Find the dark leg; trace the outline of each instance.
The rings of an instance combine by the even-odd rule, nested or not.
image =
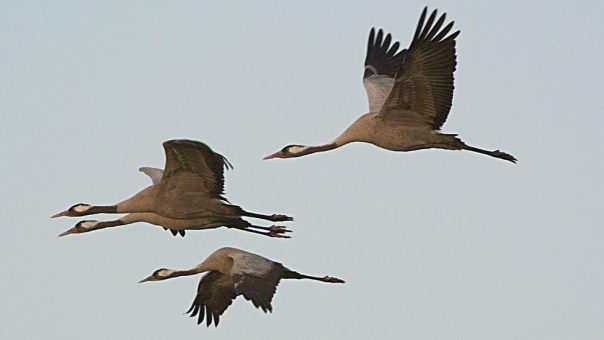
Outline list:
[[[270,237],[289,238],[291,237],[282,234],[292,231],[282,226],[275,226],[267,227],[254,225],[242,219],[238,219],[230,221],[224,223],[225,227],[234,228],[241,230],[255,233],[265,235]],[[267,232],[260,231],[258,230],[264,230]]]
[[[501,151],[500,150],[490,151],[474,147],[466,145],[464,145],[462,149],[466,150],[483,154],[509,161],[513,163],[516,163],[517,159],[511,155]]]
[[[282,238],[290,238],[292,237],[283,234],[285,231],[289,232],[290,231],[285,229],[271,230],[268,227],[269,231],[267,232],[260,231],[248,228],[238,227],[228,227],[230,228],[234,228],[243,231],[254,233],[271,237]],[[277,226],[273,226],[278,228],[282,228],[284,227]]]
[[[283,226],[278,226],[274,225],[270,227],[266,227],[253,225],[251,225],[247,227],[257,229],[266,230],[270,232],[277,233],[283,233],[292,232],[291,230],[287,229]]]
[[[286,269],[283,278],[286,279],[308,279],[320,281],[330,283],[345,283],[345,281],[338,278],[333,277],[329,276],[319,277],[312,276],[301,274],[297,272],[289,270]]]
[[[288,216],[279,214],[267,215],[260,214],[244,211],[243,210],[242,215],[243,216],[257,218],[271,221],[275,222],[292,221],[293,221],[293,218]]]

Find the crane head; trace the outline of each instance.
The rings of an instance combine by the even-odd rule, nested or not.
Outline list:
[[[84,220],[86,221],[81,221],[77,223],[74,227],[60,234],[59,237],[60,237],[72,234],[82,233],[94,230],[99,222],[100,221],[88,220]]]
[[[138,282],[141,283],[151,281],[155,281],[164,280],[170,278],[175,271],[173,270],[168,269],[164,268],[161,268],[153,272],[153,274],[148,277],[141,280]]]
[[[85,215],[84,213],[91,208],[91,205],[83,203],[79,203],[79,204],[74,205],[67,210],[64,211],[51,216],[51,218],[62,217],[60,216],[76,217]]]
[[[306,146],[300,145],[288,145],[279,151],[263,158],[265,160],[271,159],[274,158],[288,158],[297,157],[301,156],[305,154],[304,152],[307,148]]]

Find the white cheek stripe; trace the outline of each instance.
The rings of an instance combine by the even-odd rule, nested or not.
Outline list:
[[[86,222],[82,222],[80,226],[87,229],[92,228],[99,222],[95,221],[84,221]]]
[[[169,276],[175,272],[174,270],[168,270],[170,269],[162,271],[159,274],[160,277],[167,277]]]
[[[291,146],[293,147],[290,147],[288,151],[292,153],[298,153],[303,151],[308,147],[295,146]]]
[[[91,206],[79,205],[75,207],[74,206],[74,210],[77,212],[81,212],[79,213],[87,211],[90,207]]]

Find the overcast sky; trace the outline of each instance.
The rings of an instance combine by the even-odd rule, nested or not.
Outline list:
[[[461,31],[457,41],[458,62],[452,111],[443,129],[480,148],[505,150],[518,158],[518,165],[474,153],[433,150],[397,154],[365,144],[352,144],[334,151],[296,159],[261,161],[287,144],[320,144],[331,140],[368,109],[361,81],[367,36],[372,26],[383,28],[407,47],[425,1],[326,1],[52,2],[14,1],[0,4],[0,157],[0,339],[237,339],[604,339],[604,228],[600,216],[604,203],[602,128],[604,66],[604,2],[519,1],[433,2],[427,5],[445,12]],[[51,220],[49,216],[76,203],[111,204],[128,197],[151,183],[137,168],[164,165],[163,140],[185,137],[205,142],[232,161],[235,169],[226,173],[226,197],[250,211],[293,215],[293,239],[283,241],[227,229],[188,232],[186,238],[174,237],[157,226],[139,224],[62,238],[56,236],[76,224],[77,217]],[[183,314],[194,300],[199,276],[138,285],[137,281],[161,267],[186,268],[197,264],[215,249],[228,245],[258,253],[306,274],[339,276],[347,281],[343,286],[292,280],[282,281],[273,302],[274,313],[266,315],[241,298],[224,313],[219,328],[200,326]],[[116,216],[98,215],[102,221]]]

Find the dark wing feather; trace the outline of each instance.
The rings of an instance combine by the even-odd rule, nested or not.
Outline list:
[[[171,232],[173,236],[177,236],[179,233],[181,237],[184,237],[185,235],[185,230],[175,230],[164,227],[162,227],[166,230]]]
[[[276,290],[277,286],[285,271],[285,269],[280,263],[273,263],[273,265],[269,271],[261,275],[263,276],[248,274],[236,274],[232,276],[235,283],[235,289],[238,295],[243,295],[246,300],[250,300],[256,308],[260,308],[265,312],[272,312],[271,302]]]
[[[373,75],[386,75],[394,77],[399,69],[404,57],[404,50],[398,51],[400,45],[399,42],[394,42],[391,46],[391,35],[387,34],[384,40],[382,29],[379,29],[376,37],[375,28],[372,28],[369,35],[366,58],[365,61],[365,72],[363,78],[367,78]]]
[[[197,294],[190,308],[186,313],[190,313],[190,317],[198,316],[197,324],[201,324],[205,318],[207,327],[211,326],[213,320],[215,326],[218,326],[220,317],[236,297],[235,284],[229,275],[225,275],[215,271],[212,271],[203,276],[199,283]]]
[[[437,130],[443,125],[446,120],[451,107],[453,94],[453,74],[456,68],[455,39],[460,31],[448,35],[453,25],[452,21],[443,28],[446,17],[446,13],[436,20],[437,13],[435,9],[426,21],[427,8],[423,9],[413,40],[405,55],[401,68],[396,76],[394,85],[379,114],[386,119],[396,120],[410,124],[424,125]]]
[[[199,192],[206,194],[210,197],[216,197],[224,200],[224,169],[232,168],[232,166],[225,157],[213,151],[205,144],[200,142],[188,140],[170,140],[163,143],[166,156],[166,163],[163,176],[161,180],[164,184],[170,183],[184,191]]]
[[[404,58],[405,50],[398,51],[400,44],[396,41],[391,45],[392,39],[389,33],[383,39],[383,31],[379,29],[376,37],[375,29],[372,28],[369,35],[363,82],[368,98],[370,112],[378,112],[381,108],[389,94],[394,83],[394,78]]]

